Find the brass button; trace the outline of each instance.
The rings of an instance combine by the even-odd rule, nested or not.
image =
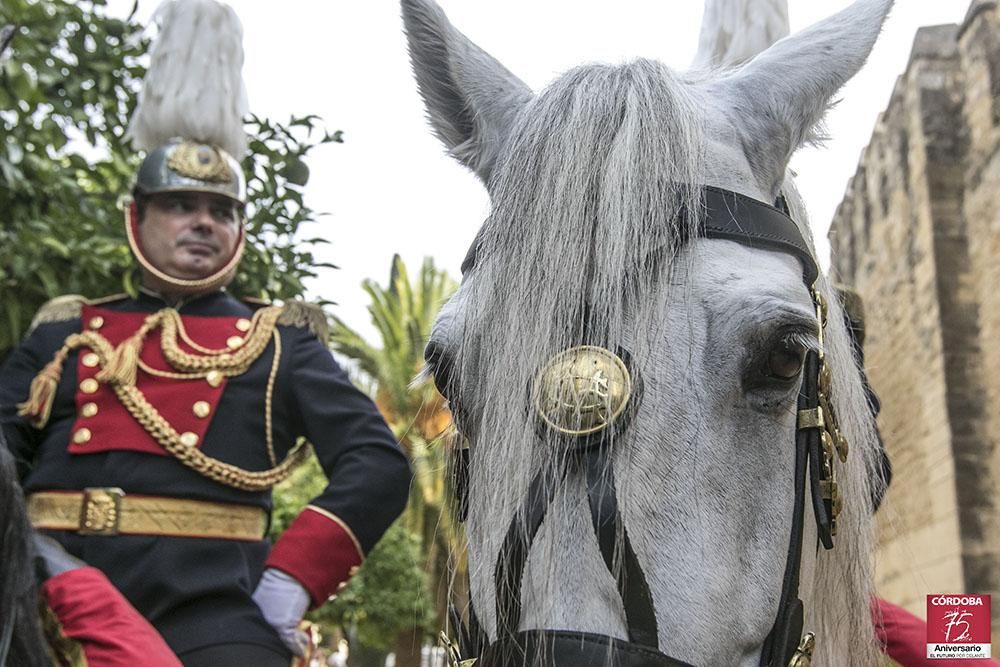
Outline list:
[[[209,403],[205,401],[198,401],[193,404],[192,408],[193,412],[196,416],[200,418],[204,418],[208,416],[211,411],[211,407]]]
[[[92,394],[97,392],[99,388],[99,384],[97,380],[93,378],[87,378],[80,383],[80,389],[82,393],[88,394]]]
[[[88,402],[81,407],[80,413],[82,417],[89,418],[95,416],[99,411],[97,404],[93,402]]]
[[[193,447],[197,445],[199,441],[199,437],[195,433],[191,432],[185,432],[180,435],[180,442],[184,445],[189,447]]]
[[[207,373],[206,378],[207,383],[212,387],[215,388],[219,387],[222,383],[224,378],[223,374],[217,370],[212,370]]]
[[[90,441],[92,437],[92,434],[90,430],[86,428],[81,428],[76,431],[73,436],[73,443],[82,445]]]
[[[231,349],[235,349],[240,347],[244,342],[244,338],[237,336],[233,336],[228,338],[226,342],[227,346]]]
[[[251,321],[244,318],[242,318],[236,321],[235,326],[238,330],[245,333],[249,331],[251,327]]]
[[[86,354],[82,356],[81,362],[85,367],[92,368],[96,367],[99,363],[100,359],[96,353],[91,352]]]
[[[101,328],[105,322],[104,318],[101,316],[93,316],[89,321],[89,328],[95,330]]]
[[[360,568],[359,566],[353,566],[349,569],[348,573],[350,577],[353,577],[359,572]]]

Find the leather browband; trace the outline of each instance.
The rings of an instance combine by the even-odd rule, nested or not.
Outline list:
[[[778,198],[778,203],[784,207],[785,211],[741,194],[712,186],[705,186],[703,190],[705,211],[701,234],[708,238],[731,240],[751,248],[761,246],[795,255],[803,265],[806,286],[812,286],[818,276],[818,267],[803,239],[802,234],[795,222],[789,217],[783,196]]]
[[[805,283],[811,287],[818,276],[818,267],[795,222],[791,219],[783,195],[775,202],[783,208],[772,206],[742,194],[712,186],[703,186],[703,222],[699,235],[709,238],[731,240],[751,248],[759,246],[795,255],[803,265]],[[477,234],[462,263],[461,270],[463,276],[476,266],[483,233],[481,229]]]

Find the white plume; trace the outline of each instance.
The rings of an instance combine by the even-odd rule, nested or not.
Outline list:
[[[151,54],[151,63],[126,136],[137,149],[149,151],[175,137],[215,144],[239,159],[246,153],[247,138],[243,128],[243,118],[248,110],[246,89],[241,72],[244,60],[241,22],[232,8],[215,0],[167,0],[156,10],[153,20],[161,26]]]
[[[705,0],[705,7],[697,54],[692,66],[696,68],[731,67],[744,63],[765,50],[777,41],[789,34],[788,0]]]

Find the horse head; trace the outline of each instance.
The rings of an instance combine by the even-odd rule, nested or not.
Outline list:
[[[868,611],[871,575],[870,487],[877,447],[859,373],[836,300],[816,268],[803,206],[785,172],[794,150],[812,139],[831,98],[864,63],[891,5],[891,0],[862,0],[802,33],[783,39],[738,69],[677,72],[651,60],[573,68],[538,94],[456,29],[433,0],[401,0],[413,67],[432,127],[452,155],[478,175],[491,196],[491,211],[466,259],[461,287],[440,313],[427,349],[427,360],[469,446],[468,521],[471,598],[487,643],[504,648],[513,662],[557,662],[560,637],[581,646],[595,637],[606,653],[596,664],[668,664],[757,665],[785,665],[799,638],[787,592],[791,575],[805,607],[804,629],[816,632],[820,664],[874,664],[874,641]],[[826,408],[840,417],[837,435],[852,443],[851,456],[814,460],[810,469],[826,481],[803,482],[802,401],[818,371],[808,361],[825,364]],[[801,498],[834,476],[843,500],[834,549],[827,550],[834,499]],[[720,221],[747,235],[705,232]],[[524,647],[541,636],[550,646]]]

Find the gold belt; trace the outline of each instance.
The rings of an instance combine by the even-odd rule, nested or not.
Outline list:
[[[267,515],[263,509],[251,506],[152,496],[127,495],[119,488],[101,487],[75,491],[47,491],[32,493],[27,499],[28,516],[35,528],[42,529],[75,531],[84,535],[150,535],[247,540],[261,540],[267,527]]]

